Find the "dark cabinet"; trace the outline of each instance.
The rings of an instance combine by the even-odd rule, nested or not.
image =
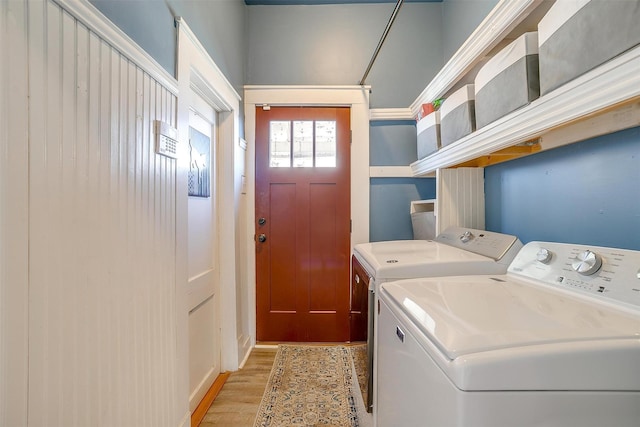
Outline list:
[[[368,306],[369,284],[370,278],[363,267],[358,261],[355,256],[352,256],[351,290],[350,311],[350,341],[367,341],[368,314]]]

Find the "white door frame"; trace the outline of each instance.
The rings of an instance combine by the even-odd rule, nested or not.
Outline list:
[[[188,278],[187,257],[188,248],[187,209],[188,199],[187,184],[189,164],[188,147],[189,123],[189,109],[192,104],[190,93],[194,91],[218,111],[218,166],[219,240],[221,248],[219,257],[220,289],[221,355],[221,370],[237,370],[239,362],[236,307],[238,278],[237,236],[238,222],[237,210],[241,188],[240,172],[244,165],[238,165],[238,155],[240,96],[214,62],[183,19],[178,17],[176,21],[178,29],[178,50],[177,73],[179,93],[178,100],[178,117],[179,153],[177,177],[176,211],[176,276],[177,352],[179,365],[178,396],[185,396],[184,407],[185,413],[189,413],[188,402],[189,391],[188,348],[188,296],[186,291]]]
[[[255,243],[253,237],[255,232],[255,110],[257,106],[267,105],[274,106],[345,106],[351,108],[351,127],[352,135],[351,158],[351,207],[352,223],[351,246],[369,241],[369,113],[369,86],[256,86],[245,86],[244,96],[245,126],[245,134],[247,141],[247,230],[246,251],[248,271],[249,297],[250,332],[255,344],[256,330],[256,301],[255,288],[256,280],[255,257]]]
[[[188,197],[189,231],[189,245],[188,256],[189,275],[188,284],[189,326],[190,410],[194,411],[220,373],[220,307],[219,264],[218,183],[218,164],[217,111],[204,99],[192,91],[189,95],[194,102],[190,107],[189,126],[190,140],[194,129],[208,137],[210,146],[209,166],[210,197]],[[190,155],[190,161],[195,160]]]

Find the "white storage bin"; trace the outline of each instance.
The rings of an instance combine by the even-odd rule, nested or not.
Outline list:
[[[410,209],[413,230],[414,240],[433,240],[435,237],[435,206],[436,200],[433,199],[426,200],[412,201]]]
[[[417,153],[418,159],[422,159],[435,152],[440,148],[440,111],[434,111],[418,121],[416,126],[417,130]]]
[[[562,0],[555,3],[539,23],[538,28],[540,72],[540,93],[543,95],[632,48],[640,43],[640,0]]]
[[[456,91],[443,102],[440,110],[441,132],[441,146],[444,147],[471,133],[476,130],[475,115],[475,104],[474,106],[475,93],[473,84],[469,84],[464,86]]]
[[[480,128],[500,118],[538,98],[540,94],[538,64],[538,38],[536,32],[528,32],[519,37],[490,59],[480,70],[476,76],[474,83],[475,89],[475,107],[476,127]]]

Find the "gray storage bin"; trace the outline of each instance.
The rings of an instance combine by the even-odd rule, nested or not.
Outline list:
[[[538,64],[538,38],[536,32],[530,32],[520,36],[488,61],[479,71],[474,81],[475,91],[475,104],[476,126],[480,128],[528,104],[540,95]]]
[[[464,86],[456,91],[443,102],[440,110],[441,132],[441,146],[443,147],[456,141],[461,138],[470,134],[476,129],[475,116],[475,107],[474,103],[475,93],[473,84],[469,84]]]
[[[609,1],[597,0],[557,1],[538,24],[540,72],[540,90],[543,95],[632,48],[640,43],[640,1],[632,0],[613,0]]]
[[[417,151],[418,159],[422,159],[435,152],[440,148],[440,111],[434,111],[423,118],[416,124],[417,132]]]

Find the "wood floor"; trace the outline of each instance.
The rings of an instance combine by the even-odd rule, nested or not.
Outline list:
[[[242,370],[232,373],[206,414],[200,425],[202,427],[253,427],[255,417],[267,383],[275,357],[277,349],[254,348]]]

